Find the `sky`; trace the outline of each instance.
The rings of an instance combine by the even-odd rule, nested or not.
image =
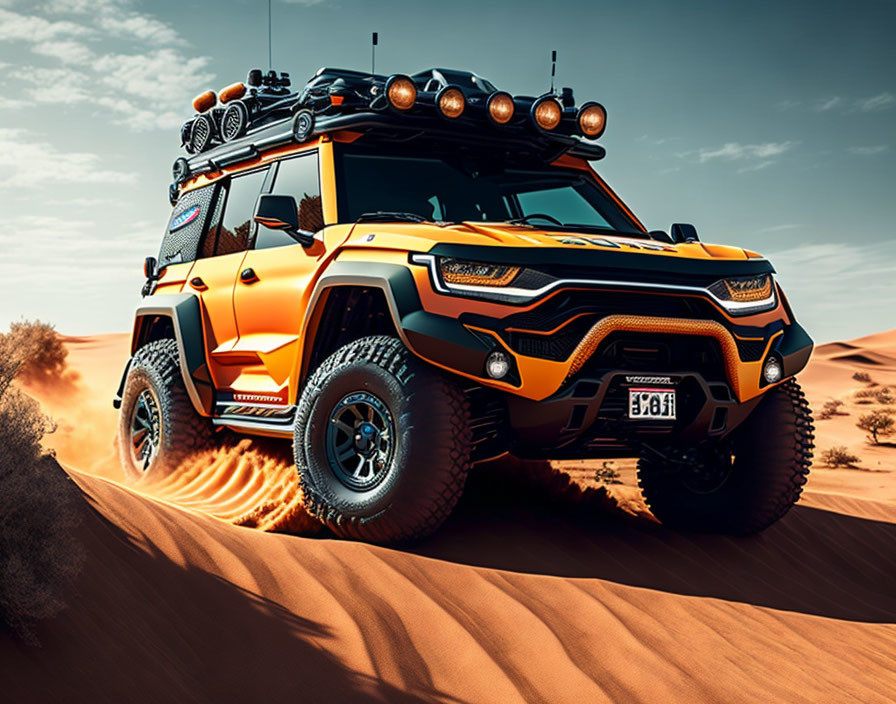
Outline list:
[[[379,31],[378,73],[412,73],[432,66],[473,70],[511,93],[537,95],[549,89],[551,49],[558,50],[557,86],[573,86],[578,100],[598,100],[607,107],[606,158],[595,166],[650,229],[668,229],[672,222],[695,223],[703,241],[739,245],[770,257],[799,320],[817,341],[851,338],[896,327],[896,15],[895,0],[739,2],[654,1],[594,2],[508,0],[433,2],[426,0],[272,0],[273,64],[300,84],[322,65],[370,70],[370,32]],[[267,1],[0,0],[0,198],[4,225],[0,231],[0,330],[16,319],[41,318],[68,335],[128,331],[139,301],[144,256],[156,255],[170,210],[167,197],[173,159],[180,155],[178,126],[192,114],[192,96],[244,79],[249,68],[267,68]]]

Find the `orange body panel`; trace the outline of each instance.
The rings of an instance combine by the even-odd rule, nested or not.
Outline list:
[[[571,288],[559,289],[531,304],[513,305],[440,293],[433,288],[427,266],[408,263],[409,252],[426,253],[439,242],[496,247],[549,247],[573,250],[603,246],[587,239],[543,231],[534,227],[501,223],[471,222],[448,225],[429,223],[378,223],[338,224],[337,181],[334,165],[334,142],[352,142],[360,136],[356,132],[336,132],[302,144],[279,147],[242,164],[194,177],[182,190],[189,191],[233,174],[310,149],[318,149],[324,227],[310,249],[297,245],[237,253],[166,268],[155,293],[159,294],[192,291],[201,298],[209,368],[217,389],[279,396],[287,404],[297,400],[319,320],[319,310],[309,310],[317,282],[332,261],[392,264],[409,268],[424,312],[456,319],[464,312],[499,319],[526,311]],[[733,333],[716,321],[613,315],[596,322],[567,360],[555,361],[512,353],[521,379],[520,386],[460,372],[429,359],[433,364],[491,387],[537,401],[553,395],[613,331],[709,336],[719,342],[730,384],[738,400],[745,401],[765,391],[760,385],[761,362],[740,362]],[[636,252],[646,257],[742,261],[760,256],[735,247],[698,243],[672,245],[607,234],[603,251]],[[779,304],[772,310],[754,315],[733,317],[714,301],[708,301],[734,326],[762,327],[776,321],[791,324],[779,289]],[[585,171],[643,230],[643,226],[585,160],[564,156],[554,161],[555,166]],[[252,267],[258,278],[251,282],[239,281],[239,271]],[[550,331],[529,331],[537,335],[553,335],[579,316],[573,316]],[[694,297],[698,294],[642,291],[645,295]],[[199,277],[207,288],[199,289],[189,283]],[[496,333],[467,325],[484,336]],[[326,291],[317,298],[318,307],[326,300]],[[780,331],[767,341],[767,351]]]

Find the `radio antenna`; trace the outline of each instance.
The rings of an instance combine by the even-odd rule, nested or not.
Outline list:
[[[373,75],[375,75],[375,60],[376,48],[378,44],[378,32],[372,32],[372,50],[371,73]]]
[[[268,0],[268,43],[269,65],[269,70],[272,70],[272,17],[271,8],[272,0]]]
[[[553,94],[554,92],[554,87],[556,68],[557,54],[557,50],[552,50],[551,61],[552,61],[551,74],[550,93]]]

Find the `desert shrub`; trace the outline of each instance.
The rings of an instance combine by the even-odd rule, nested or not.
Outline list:
[[[849,451],[846,446],[836,446],[822,452],[822,460],[825,465],[832,467],[853,467],[856,463],[860,461],[860,458]]]
[[[879,404],[886,405],[893,405],[896,401],[896,396],[892,390],[888,387],[883,387],[877,390],[874,397]]]
[[[79,518],[77,495],[74,486],[52,457],[41,448],[41,439],[52,427],[50,420],[42,413],[38,404],[13,385],[14,378],[28,365],[30,346],[13,331],[0,337],[0,625],[5,624],[29,642],[36,642],[33,626],[34,620],[53,616],[65,607],[64,595],[67,585],[79,571],[83,560],[83,552],[72,531]]]
[[[622,482],[619,473],[616,468],[616,463],[612,461],[603,461],[600,467],[595,470],[595,481],[605,484],[621,484]]]
[[[39,321],[12,322],[9,333],[2,335],[9,345],[15,346],[14,354],[17,361],[16,377],[21,383],[52,388],[57,391],[70,391],[74,390],[78,375],[66,366],[68,352],[53,326]]]
[[[835,415],[848,415],[840,410],[844,403],[844,401],[833,399],[825,402],[820,412],[818,413],[817,418],[821,420],[829,419]]]
[[[857,423],[857,427],[867,432],[869,440],[875,444],[879,444],[880,438],[892,435],[896,430],[896,417],[891,410],[876,410],[860,417]]]
[[[864,388],[856,391],[854,395],[857,403],[864,404],[871,404],[876,396],[877,394],[877,390],[873,388]]]
[[[871,375],[866,372],[858,371],[853,374],[852,378],[857,381],[865,383],[872,383]]]

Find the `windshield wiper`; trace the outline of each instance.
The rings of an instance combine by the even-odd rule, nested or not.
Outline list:
[[[377,211],[373,212],[367,212],[362,214],[357,218],[356,222],[378,222],[401,221],[420,223],[432,222],[430,220],[415,213],[400,211]]]

